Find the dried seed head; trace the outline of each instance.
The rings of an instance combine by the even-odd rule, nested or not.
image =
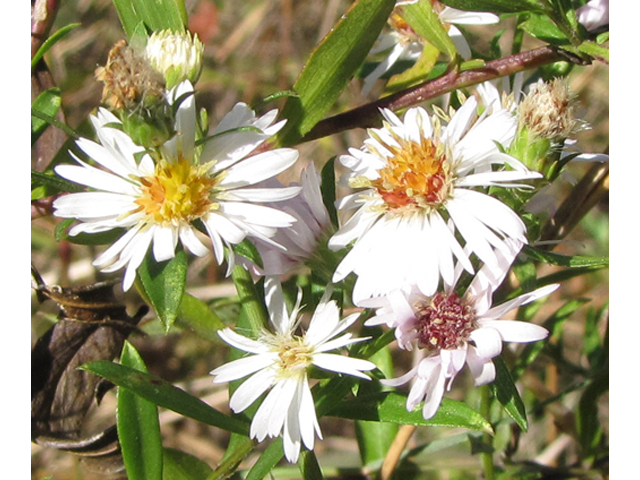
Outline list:
[[[539,137],[555,141],[567,138],[579,129],[579,123],[574,114],[574,107],[575,99],[564,79],[557,78],[549,82],[540,82],[531,86],[529,92],[520,104],[518,112],[521,125],[526,126],[530,132]]]
[[[115,44],[109,53],[106,66],[97,68],[95,74],[97,79],[105,84],[103,89],[102,102],[114,110],[125,110],[134,111],[141,107],[146,108],[164,101],[165,83],[162,75],[155,70],[143,55],[127,45],[126,41],[122,40]]]

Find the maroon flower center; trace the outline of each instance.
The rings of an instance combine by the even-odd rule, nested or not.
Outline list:
[[[463,345],[468,339],[471,332],[477,328],[475,312],[472,305],[459,298],[455,293],[449,294],[437,293],[428,305],[421,306],[416,312],[416,329],[418,336],[419,346],[430,350],[455,349]]]

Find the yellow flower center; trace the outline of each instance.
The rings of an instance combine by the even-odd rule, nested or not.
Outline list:
[[[372,185],[382,197],[390,211],[402,208],[416,208],[429,209],[436,208],[446,201],[452,191],[452,181],[451,168],[443,145],[434,143],[431,139],[422,139],[420,143],[408,140],[398,139],[401,147],[384,145],[393,154],[387,159],[387,165],[378,171],[380,178],[372,181]]]
[[[175,226],[190,222],[201,217],[209,211],[218,207],[212,199],[212,195],[216,180],[208,174],[206,165],[195,166],[189,161],[181,157],[177,162],[172,163],[162,160],[156,164],[155,175],[141,178],[142,194],[135,202],[139,207],[137,211],[143,211],[150,220],[156,223]]]
[[[282,376],[287,376],[298,373],[308,367],[312,361],[312,352],[310,347],[304,343],[303,339],[299,337],[294,337],[290,338],[280,338],[275,348],[278,353],[279,361],[279,374]]]

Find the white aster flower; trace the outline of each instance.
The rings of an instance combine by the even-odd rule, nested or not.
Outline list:
[[[390,31],[381,34],[369,55],[375,55],[388,52],[386,57],[378,64],[374,70],[365,77],[362,90],[364,96],[372,90],[374,83],[395,65],[399,60],[407,60],[416,61],[421,55],[424,47],[423,40],[396,11],[389,19]],[[443,9],[438,7],[438,17],[445,26],[449,35],[462,58],[469,60],[472,54],[469,46],[462,33],[454,24],[467,25],[479,25],[494,24],[499,21],[499,16],[486,12],[474,12],[458,10],[444,5]],[[395,6],[399,6],[417,2],[415,1],[398,1]],[[442,6],[436,3],[437,7]]]
[[[529,343],[547,338],[548,330],[533,323],[503,319],[508,312],[552,293],[559,285],[549,285],[492,307],[492,295],[504,276],[484,269],[479,271],[462,297],[458,296],[451,287],[428,297],[415,289],[409,294],[396,291],[387,296],[368,300],[367,306],[377,308],[376,316],[369,320],[366,325],[386,324],[395,329],[398,345],[404,349],[419,348],[424,356],[414,368],[400,377],[381,381],[386,385],[396,387],[414,380],[406,404],[407,411],[411,411],[424,400],[422,412],[425,419],[429,419],[437,412],[445,391],[450,390],[454,378],[467,364],[477,386],[487,384],[495,379],[495,367],[492,360],[502,352],[502,342]],[[509,254],[502,258],[505,274],[514,255]]]
[[[290,227],[285,229],[279,229],[272,238],[278,245],[257,240],[255,244],[263,262],[263,269],[253,265],[248,266],[256,275],[283,275],[288,273],[298,266],[303,265],[317,253],[320,246],[320,242],[327,239],[334,231],[329,214],[324,204],[320,187],[320,177],[313,164],[308,164],[301,173],[300,181],[301,193],[297,196],[278,205],[280,209],[296,219],[295,223]],[[269,185],[276,184],[281,186],[277,180],[273,180]],[[329,272],[328,279],[333,272]]]
[[[55,171],[61,176],[94,190],[61,196],[54,202],[55,216],[76,219],[81,222],[70,229],[69,235],[98,233],[121,228],[127,231],[93,262],[106,273],[126,267],[123,283],[125,291],[131,287],[137,269],[152,244],[154,260],[161,262],[173,258],[179,240],[193,255],[204,256],[209,250],[197,236],[198,226],[209,235],[218,264],[224,261],[224,246],[240,243],[248,234],[268,241],[278,228],[290,226],[296,219],[285,213],[253,202],[278,202],[297,195],[300,188],[265,189],[252,186],[282,172],[297,160],[298,152],[292,149],[278,149],[248,156],[257,146],[280,129],[284,122],[272,124],[278,112],[272,111],[259,118],[244,104],[238,103],[213,131],[213,136],[201,148],[196,146],[196,114],[191,83],[185,81],[169,94],[171,102],[182,99],[176,114],[175,135],[158,150],[146,151],[118,128],[119,120],[107,110],[100,109],[95,117],[91,117],[100,143],[81,138],[77,143],[79,148],[101,168],[87,164],[72,154],[79,165],[59,165]],[[230,251],[229,268],[233,266],[233,256]]]
[[[501,152],[495,143],[509,146],[516,129],[516,118],[505,109],[487,109],[478,117],[478,102],[471,96],[444,126],[420,107],[409,109],[402,120],[390,111],[383,109],[384,123],[381,129],[371,129],[362,149],[349,148],[349,155],[340,156],[341,163],[352,171],[347,174],[348,185],[360,190],[343,198],[338,205],[339,210],[357,210],[329,241],[329,247],[335,251],[353,245],[336,270],[332,281],[340,281],[353,271],[357,276],[353,294],[355,302],[415,284],[425,296],[434,294],[442,278],[445,285],[453,285],[455,256],[466,271],[473,272],[470,255],[474,254],[490,268],[499,268],[496,251],[508,249],[507,240],[512,239],[522,244],[526,243],[525,226],[517,214],[499,200],[477,190],[480,186],[523,187],[515,181],[539,178],[539,173],[530,171],[514,158]],[[464,245],[459,244],[456,233],[464,240]]]
[[[342,333],[358,319],[357,312],[340,321],[340,311],[335,301],[330,300],[330,287],[326,292],[311,318],[308,330],[301,336],[294,334],[299,324],[300,296],[293,310],[288,313],[280,284],[276,277],[265,277],[266,300],[273,331],[264,331],[256,341],[241,335],[228,328],[218,332],[222,339],[230,345],[252,355],[228,363],[212,371],[215,383],[228,382],[251,376],[235,390],[230,399],[230,407],[235,413],[242,412],[268,391],[267,395],[253,417],[250,428],[250,436],[261,442],[267,437],[282,436],[285,456],[291,462],[297,462],[302,442],[310,451],[314,448],[315,435],[322,439],[309,382],[307,371],[313,365],[319,368],[365,379],[370,379],[362,372],[374,369],[375,365],[369,361],[326,352],[362,341],[367,338],[353,338],[351,333]]]

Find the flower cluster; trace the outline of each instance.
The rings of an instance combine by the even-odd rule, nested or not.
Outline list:
[[[411,411],[421,404],[425,420],[435,415],[445,393],[466,364],[478,386],[495,380],[494,358],[502,352],[502,342],[526,343],[544,339],[549,332],[535,324],[505,318],[509,311],[550,294],[557,286],[546,286],[494,306],[491,301],[527,240],[527,227],[519,213],[495,193],[530,191],[543,175],[514,153],[514,141],[523,129],[565,138],[576,128],[572,114],[556,119],[558,90],[566,112],[571,96],[557,83],[532,87],[533,93],[548,93],[541,113],[539,100],[507,101],[490,84],[479,88],[479,96],[461,97],[458,110],[408,108],[401,117],[387,109],[381,109],[382,127],[369,129],[363,144],[337,157],[345,172],[340,184],[349,191],[335,203],[337,222],[323,196],[322,180],[311,160],[301,170],[300,181],[285,185],[276,177],[300,161],[296,148],[272,148],[267,142],[285,126],[275,109],[261,116],[240,102],[211,129],[197,116],[194,84],[201,70],[202,45],[196,38],[164,32],[149,37],[144,54],[119,45],[97,77],[105,83],[104,107],[91,117],[97,140],[81,139],[76,142],[81,153],[70,153],[76,163],[56,166],[56,174],[89,189],[56,198],[55,216],[77,220],[68,235],[116,232],[120,236],[93,261],[104,273],[124,269],[122,288],[130,289],[143,262],[169,262],[181,247],[200,258],[212,254],[218,264],[243,267],[262,279],[270,327],[243,335],[228,327],[218,334],[231,347],[248,354],[212,370],[215,384],[245,379],[230,396],[230,409],[241,413],[263,398],[251,420],[250,437],[260,440],[282,436],[286,459],[297,462],[302,446],[313,449],[316,436],[322,438],[311,385],[315,368],[368,381],[376,365],[370,361],[333,352],[369,340],[346,332],[360,320],[360,311],[342,318],[341,305],[332,298],[333,284],[343,284],[353,307],[374,309],[365,326],[383,325],[394,330],[399,349],[420,351],[419,360],[408,372],[382,382],[394,388],[412,382],[405,406]],[[280,279],[305,267],[324,282],[325,291],[304,332],[301,294],[289,310]],[[392,51],[365,81],[365,91],[401,57],[420,55],[423,42],[395,12],[391,44],[384,36],[376,50]],[[494,15],[458,11],[447,7],[437,12],[442,22],[487,24],[498,20]],[[146,112],[141,120],[160,113],[171,120],[149,136],[130,121],[138,110]],[[254,244],[258,257],[237,259],[233,247],[248,239]],[[143,72],[133,85],[124,73],[135,67]],[[450,25],[452,36],[460,32]]]

